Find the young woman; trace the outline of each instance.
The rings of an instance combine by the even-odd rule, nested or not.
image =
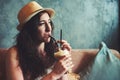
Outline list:
[[[53,28],[54,28],[53,25],[51,18],[54,14],[54,10],[49,8],[42,8],[37,2],[33,1],[25,5],[19,12],[18,16],[19,24],[17,28],[19,31],[19,32],[16,39],[16,45],[12,46],[8,51],[6,63],[7,67],[6,66],[7,80],[67,80],[67,76],[66,75],[67,71],[73,67],[73,66],[70,54],[71,48],[67,41],[63,40],[61,41],[57,41],[57,42],[62,44],[62,49],[65,50],[69,51],[69,54],[66,55],[62,57],[58,60],[54,58],[54,54],[56,50],[55,42],[53,40],[50,36],[52,36]]]

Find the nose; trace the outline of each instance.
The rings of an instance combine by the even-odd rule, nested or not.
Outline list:
[[[51,30],[51,25],[47,23],[46,22],[46,27],[45,31],[48,32],[52,31]]]

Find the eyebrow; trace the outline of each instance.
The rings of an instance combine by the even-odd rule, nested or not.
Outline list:
[[[40,20],[40,22],[44,21],[46,20]],[[51,19],[48,19],[48,21],[51,21]]]
[[[45,22],[45,20],[41,20],[38,22]]]

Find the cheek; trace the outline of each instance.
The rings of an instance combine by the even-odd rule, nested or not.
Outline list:
[[[40,26],[39,28],[38,26],[38,31],[41,33],[45,31],[45,27],[44,26]]]
[[[38,35],[41,36],[44,34],[45,30],[44,28],[38,28]]]
[[[38,31],[38,36],[42,37],[41,36],[43,35],[43,31],[38,30],[40,31]]]

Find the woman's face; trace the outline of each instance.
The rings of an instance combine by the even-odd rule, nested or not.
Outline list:
[[[39,39],[43,42],[47,42],[45,43],[50,42],[50,36],[52,31],[51,20],[48,14],[49,13],[43,13],[40,17],[40,19],[38,29],[38,35]]]

